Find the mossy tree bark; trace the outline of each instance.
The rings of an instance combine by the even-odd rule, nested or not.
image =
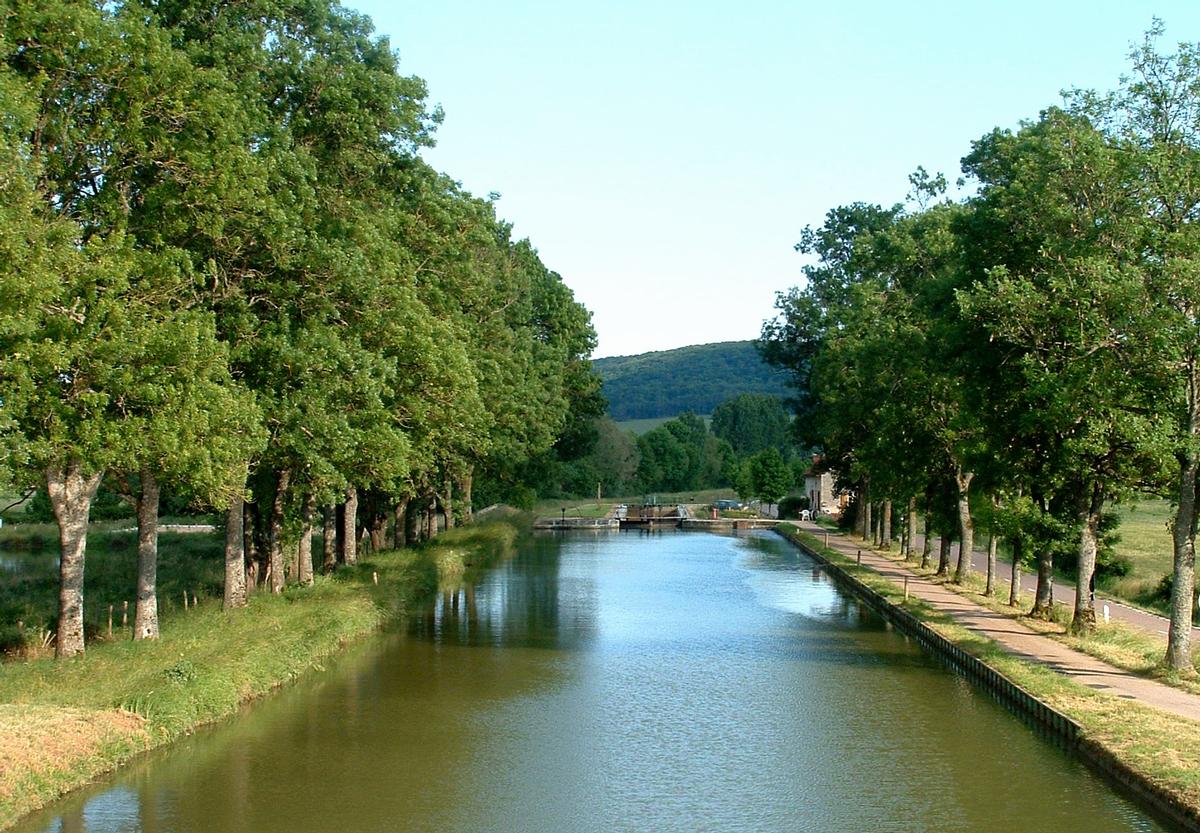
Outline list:
[[[974,524],[970,513],[969,490],[974,477],[974,472],[964,471],[960,465],[956,471],[955,478],[957,490],[957,508],[959,524],[960,540],[959,554],[954,579],[955,583],[962,584],[967,580],[972,570],[971,562],[974,543]]]
[[[951,536],[943,534],[939,536],[939,563],[936,572],[936,576],[949,576],[950,572],[951,551],[952,545]]]
[[[1019,606],[1021,591],[1021,563],[1024,553],[1024,542],[1019,536],[1013,538],[1011,542],[1011,555],[1012,559],[1010,575],[1010,588],[1009,605],[1015,607]]]
[[[1078,513],[1081,526],[1078,555],[1075,608],[1070,630],[1075,633],[1088,633],[1094,631],[1096,626],[1096,616],[1093,592],[1100,523],[1104,497],[1100,483],[1095,483],[1089,493],[1082,497]]]
[[[312,538],[314,530],[313,520],[316,509],[316,496],[310,492],[305,495],[302,510],[300,536],[298,548],[296,579],[301,586],[310,586],[314,581],[313,577]]]
[[[883,501],[883,506],[881,524],[881,538],[880,545],[885,550],[890,550],[892,545],[892,519],[893,507],[891,499]]]
[[[1037,582],[1034,605],[1029,615],[1034,618],[1051,620],[1053,611],[1053,554],[1049,547],[1043,544],[1038,551],[1037,560]]]
[[[336,570],[338,549],[337,538],[337,528],[336,523],[338,515],[337,508],[333,505],[326,505],[323,510],[323,548],[322,571],[328,574]]]
[[[918,533],[917,503],[915,495],[909,499],[906,519],[907,525],[906,542],[907,540],[907,549],[906,556],[912,558],[912,552]]]
[[[138,529],[138,563],[134,628],[133,636],[135,640],[159,638],[156,579],[157,563],[158,525],[160,491],[156,476],[149,467],[142,467],[140,474],[140,492],[136,501]]]
[[[245,607],[247,600],[247,575],[245,554],[243,506],[244,500],[239,492],[231,501],[226,513],[225,538],[225,572],[223,605],[225,609]]]
[[[271,592],[277,594],[283,592],[286,581],[283,556],[283,532],[286,495],[290,486],[291,470],[283,467],[277,474],[275,494],[272,503],[269,525],[268,548],[269,552],[266,567],[267,579]]]
[[[358,492],[356,487],[352,485],[347,488],[345,503],[342,508],[342,519],[339,541],[341,547],[340,560],[344,563],[352,566],[356,564],[358,559],[357,547],[358,543],[357,534],[357,524]]]
[[[1192,668],[1192,625],[1195,583],[1195,545],[1197,533],[1197,479],[1200,473],[1200,371],[1193,357],[1187,364],[1187,423],[1184,449],[1178,454],[1179,472],[1178,503],[1172,530],[1173,556],[1170,620],[1168,631],[1168,645],[1164,661],[1169,668],[1179,670]]]
[[[922,552],[920,565],[921,569],[928,569],[931,561],[932,549],[932,537],[929,517],[927,515],[924,521],[924,533],[922,547]]]
[[[56,656],[62,658],[84,653],[83,596],[84,562],[90,506],[104,472],[85,473],[81,461],[72,458],[66,465],[51,465],[46,469],[47,491],[58,524],[60,537],[60,584],[59,615],[56,637]]]
[[[398,501],[394,508],[393,539],[393,546],[397,549],[404,548],[407,544],[407,535],[406,535],[409,498],[406,497]]]

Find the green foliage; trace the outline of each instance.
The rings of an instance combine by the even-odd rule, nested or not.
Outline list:
[[[711,430],[714,435],[729,443],[734,453],[740,456],[749,456],[767,448],[773,447],[786,454],[792,446],[791,435],[792,422],[780,398],[769,395],[745,393],[720,403],[712,413]]]
[[[616,421],[662,417],[673,417],[682,413],[711,414],[719,403],[743,393],[754,393],[778,397],[787,396],[786,375],[765,364],[751,342],[727,342],[686,347],[631,356],[611,357],[593,360],[592,366],[604,384],[603,393],[609,404],[609,413]]]
[[[792,485],[792,473],[777,448],[768,448],[750,457],[747,464],[750,488],[753,495],[768,504],[778,503]]]

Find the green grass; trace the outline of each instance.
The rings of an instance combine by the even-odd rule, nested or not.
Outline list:
[[[654,418],[631,419],[618,421],[617,424],[623,431],[631,431],[638,435],[644,434],[677,417],[656,417]],[[707,427],[711,422],[711,415],[699,415],[704,421]]]
[[[1082,728],[1082,741],[1107,751],[1155,787],[1200,813],[1200,724],[1143,705],[1092,690],[1044,666],[1014,657],[993,640],[959,626],[948,616],[912,596],[905,600],[902,587],[824,546],[817,537],[782,523],[776,530],[829,560],[887,599],[890,604],[905,609],[963,649],[975,655],[1039,699],[1076,721]]]
[[[440,588],[454,587],[494,561],[512,553],[522,521],[502,520],[455,529],[423,547],[373,555],[352,569],[344,567],[332,576],[319,576],[312,588],[291,587],[284,594],[255,593],[245,609],[225,612],[215,597],[163,621],[161,639],[137,643],[127,640],[93,641],[84,656],[66,661],[47,659],[6,663],[0,676],[0,829],[59,794],[117,766],[141,750],[166,743],[204,724],[232,716],[242,705],[318,667],[345,644],[379,628],[384,622],[425,602]],[[95,736],[84,736],[64,750],[53,745],[58,739],[75,736],[80,722],[89,727],[116,721],[117,729]],[[39,756],[35,751],[44,747],[55,751]]]
[[[1101,584],[1102,590],[1120,598],[1167,613],[1166,601],[1158,596],[1157,591],[1164,577],[1173,571],[1173,551],[1170,527],[1175,510],[1169,501],[1158,499],[1143,499],[1134,504],[1116,508],[1122,520],[1119,529],[1120,539],[1115,548],[1117,555],[1128,560],[1133,568],[1127,576],[1108,579]]]

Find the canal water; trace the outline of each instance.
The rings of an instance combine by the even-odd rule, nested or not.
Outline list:
[[[701,533],[630,533],[532,538],[518,557],[488,574],[474,589],[441,597],[428,613],[352,652],[333,667],[252,708],[239,720],[198,734],[28,821],[20,832],[323,833],[580,833],[664,831],[861,833],[1031,831],[1157,831],[1162,829],[1060,750],[843,594],[805,557],[769,532],[738,539]]]

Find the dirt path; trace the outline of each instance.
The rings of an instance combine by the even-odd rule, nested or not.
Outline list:
[[[909,592],[949,615],[959,624],[994,640],[1016,656],[1046,665],[1091,688],[1122,698],[1136,700],[1153,707],[1200,722],[1200,697],[1129,673],[1067,647],[1002,614],[992,611],[910,570],[902,563],[874,552],[859,542],[841,534],[829,532],[828,545],[851,560],[861,551],[861,562],[899,585],[908,580]],[[809,522],[796,522],[801,529],[821,537],[827,530]]]

